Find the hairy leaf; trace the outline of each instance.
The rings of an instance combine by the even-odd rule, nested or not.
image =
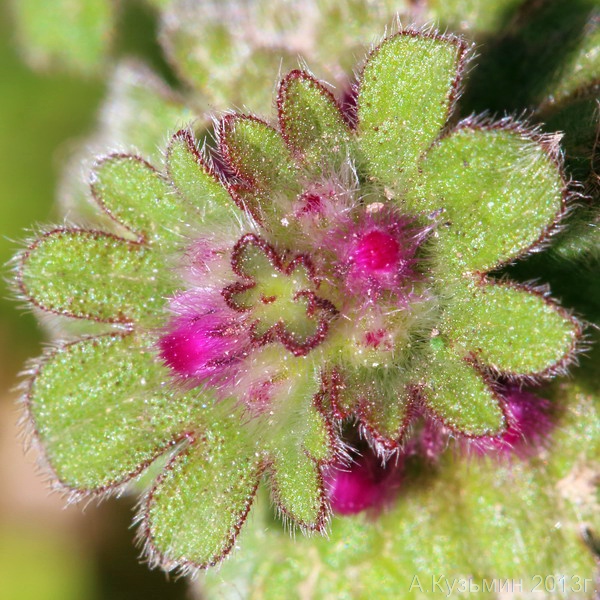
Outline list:
[[[163,306],[165,296],[170,287],[161,280],[161,264],[147,247],[112,235],[94,231],[59,229],[46,234],[29,247],[23,255],[18,275],[19,284],[25,296],[38,307],[56,314],[113,323],[155,319],[157,311]]]
[[[175,192],[172,186],[150,165],[141,159],[131,155],[113,155],[104,159],[96,166],[92,188],[95,197],[102,208],[141,239],[146,239],[151,242],[161,239],[162,243],[185,244],[186,236],[191,232],[190,227],[198,217],[199,209],[183,201]]]
[[[364,68],[358,96],[359,137],[361,149],[369,166],[371,174],[396,191],[401,191],[415,174],[418,158],[440,133],[446,122],[452,109],[461,73],[465,50],[464,42],[404,32],[384,41],[370,56]]]
[[[51,2],[40,2],[36,0],[14,0],[11,5],[16,18],[17,30],[22,50],[29,63],[35,67],[40,69],[56,66],[65,67],[84,74],[97,72],[104,65],[114,29],[115,9],[113,3],[107,0],[81,0],[74,4],[71,0],[55,0]]]
[[[176,565],[182,569],[212,566],[218,562],[229,552],[246,517],[252,503],[262,469],[261,456],[253,452],[250,441],[244,438],[237,418],[216,420],[183,452],[174,458],[161,475],[149,495],[143,515],[144,519],[141,535],[154,554],[154,559],[167,570]]]
[[[483,378],[472,366],[444,344],[443,339],[435,338],[431,343],[432,353],[429,359],[417,369],[425,400],[430,409],[448,426],[463,433],[476,436],[493,435],[502,431],[504,427],[504,418],[497,398]]]
[[[280,88],[278,102],[280,123],[284,137],[291,146],[317,174],[325,166],[330,169],[346,157],[350,140],[350,133],[339,108],[331,93],[309,74],[301,71],[292,71],[283,81]]]
[[[514,286],[498,284],[471,285],[455,297],[443,318],[443,330],[454,344],[466,354],[473,353],[481,362],[507,374],[524,375],[539,373],[559,367],[571,359],[582,328],[567,313],[542,296]]]
[[[199,422],[201,395],[192,394],[183,398],[170,387],[162,385],[169,376],[149,348],[149,338],[115,334],[80,341],[53,352],[37,368],[27,396],[28,409],[33,419],[36,435],[44,446],[46,456],[60,483],[78,492],[102,492],[130,478],[171,445],[189,427],[196,426]]]
[[[453,270],[486,271],[514,258],[541,240],[562,213],[565,184],[555,159],[536,141],[523,136],[521,132],[500,127],[482,128],[464,126],[440,141],[428,153],[422,163],[422,179],[411,194],[408,205],[411,210],[428,213],[440,211],[435,254],[439,264],[438,275],[442,277],[449,266]]]

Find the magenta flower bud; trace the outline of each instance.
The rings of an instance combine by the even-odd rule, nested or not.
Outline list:
[[[351,464],[339,463],[334,465],[327,471],[325,479],[325,486],[332,509],[335,513],[343,515],[350,515],[359,513],[369,509],[381,509],[391,498],[400,486],[404,464],[402,456],[385,464],[377,457],[369,447],[365,447],[362,454],[354,455]]]
[[[238,313],[229,308],[219,293],[201,291],[184,293],[172,302],[171,308],[178,316],[173,319],[159,342],[161,359],[181,378],[193,381],[194,385],[207,384],[215,386],[224,385],[233,378],[239,366],[239,362],[247,353],[250,342],[247,332]]]
[[[410,220],[398,214],[388,207],[374,203],[363,212],[358,222],[351,221],[344,214],[337,228],[325,242],[338,258],[339,275],[344,281],[349,292],[357,298],[375,299],[385,292],[392,292],[397,299],[405,299],[419,277],[416,270],[417,262],[416,252],[428,234],[428,228],[412,226]]]
[[[552,416],[554,407],[550,401],[523,390],[516,386],[509,386],[504,393],[504,408],[507,424],[506,429],[500,436],[486,436],[470,439],[467,444],[469,448],[473,448],[478,454],[496,454],[501,457],[507,457],[512,454],[524,458],[542,449],[554,425]]]
[[[376,229],[363,234],[357,241],[352,257],[354,269],[357,273],[372,276],[380,274],[390,275],[402,268],[400,243],[389,233]]]

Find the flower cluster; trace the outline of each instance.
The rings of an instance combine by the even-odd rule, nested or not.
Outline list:
[[[542,292],[489,275],[493,271],[540,246],[564,214],[567,191],[553,141],[510,121],[451,121],[468,50],[460,38],[404,31],[383,41],[368,57],[348,104],[341,105],[325,86],[305,71],[292,71],[279,82],[276,126],[252,116],[229,114],[217,126],[219,160],[213,163],[200,153],[189,130],[177,132],[168,145],[163,173],[134,155],[111,155],[97,164],[91,187],[98,205],[115,223],[113,231],[60,228],[46,233],[22,254],[17,277],[22,294],[41,310],[98,324],[92,336],[60,345],[34,367],[26,399],[32,422],[58,485],[82,496],[117,489],[156,462],[163,468],[142,503],[140,533],[151,559],[166,568],[190,569],[216,564],[230,551],[249,511],[261,477],[267,473],[272,499],[283,516],[306,531],[324,531],[331,507],[348,514],[387,501],[401,480],[401,465],[385,472],[380,465],[391,457],[442,452],[447,434],[475,440],[479,447],[503,452],[526,432],[541,440],[536,421],[550,422],[544,402],[519,391],[519,384],[555,375],[571,361],[581,330],[580,324]],[[358,431],[367,442],[360,456],[351,444]]]

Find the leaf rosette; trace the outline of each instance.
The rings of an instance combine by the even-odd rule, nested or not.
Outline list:
[[[59,345],[34,366],[27,393],[29,416],[58,486],[80,496],[118,490],[160,458],[161,471],[142,502],[140,534],[151,560],[165,568],[188,570],[217,564],[229,553],[248,514],[262,476],[267,476],[273,501],[287,521],[307,532],[324,532],[330,512],[324,480],[326,469],[344,456],[343,425],[353,420],[383,460],[403,449],[416,416],[423,416],[462,437],[502,440],[510,416],[500,382],[527,382],[555,376],[572,360],[582,325],[543,292],[493,276],[495,270],[541,247],[563,217],[568,191],[554,140],[507,119],[494,122],[471,118],[455,124],[452,118],[469,49],[459,38],[406,30],[385,40],[370,53],[346,105],[339,102],[326,86],[304,71],[293,71],[282,79],[277,96],[278,122],[273,126],[253,115],[227,114],[217,126],[219,160],[213,162],[199,151],[189,130],[178,131],[168,143],[162,172],[135,155],[112,155],[97,163],[91,186],[98,206],[116,222],[116,233],[69,228],[48,231],[21,253],[17,279],[22,295],[43,312],[92,322],[100,333]]]

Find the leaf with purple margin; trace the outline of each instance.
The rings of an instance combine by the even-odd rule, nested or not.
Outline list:
[[[549,140],[545,140],[545,145],[524,131],[498,124],[490,126],[461,127],[434,145],[421,163],[421,178],[407,199],[407,208],[416,213],[438,214],[439,225],[436,231],[435,258],[437,275],[443,278],[446,271],[487,271],[519,256],[541,240],[562,214],[566,186],[558,161],[548,150]]]
[[[150,492],[143,514],[141,538],[148,546],[153,559],[164,568],[194,569],[211,566],[221,561],[231,549],[250,509],[263,468],[263,456],[255,450],[252,442],[244,436],[244,429],[239,427],[239,419],[236,415],[213,421],[208,428],[201,430],[195,440],[167,466]]]
[[[155,319],[164,303],[164,298],[170,291],[170,286],[159,280],[162,265],[148,247],[101,232],[76,229],[57,229],[46,234],[35,242],[23,253],[18,274],[18,282],[22,292],[33,304],[42,309],[56,314],[111,323],[125,323],[151,319]]]
[[[281,82],[278,99],[279,119],[284,138],[312,172],[318,173],[325,167],[331,169],[347,157],[351,138],[349,128],[331,92],[309,74],[301,71],[292,71]]]
[[[79,492],[101,492],[128,480],[161,453],[166,451],[188,428],[197,426],[201,421],[202,394],[194,393],[183,397],[167,384],[170,376],[159,363],[150,348],[151,339],[134,335],[114,334],[75,342],[53,351],[36,368],[27,395],[28,409],[33,421],[37,437],[44,447],[46,457],[61,484]]]
[[[170,183],[147,162],[138,157],[129,155],[111,155],[101,160],[96,166],[92,183],[93,194],[100,206],[138,238],[153,242],[160,240],[162,244],[178,245],[184,243],[193,223],[199,219],[199,209],[181,199]]]
[[[417,160],[436,138],[444,127],[452,110],[463,66],[466,45],[460,39],[405,31],[385,40],[369,57],[360,78],[358,101],[358,120],[359,146],[372,176],[396,192],[402,192],[416,174]]]
[[[489,282],[478,285],[473,283],[456,293],[442,317],[440,328],[449,338],[456,351],[466,356],[473,353],[481,363],[503,373],[514,375],[531,375],[548,372],[571,359],[578,339],[581,334],[581,325],[564,310],[538,293],[513,285]]]

